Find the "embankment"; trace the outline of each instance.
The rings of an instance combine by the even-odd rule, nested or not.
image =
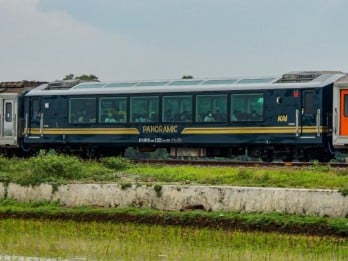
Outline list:
[[[311,189],[267,188],[220,186],[196,186],[157,184],[71,184],[56,186],[48,184],[42,184],[38,186],[22,186],[12,183],[0,183],[0,198],[8,198],[26,202],[39,201],[57,201],[64,206],[70,207],[77,206],[89,206],[121,208],[130,206],[135,207],[153,208],[160,210],[175,210],[202,209],[208,211],[234,211],[244,213],[270,213],[275,212],[289,214],[329,217],[348,217],[348,197],[335,190]]]

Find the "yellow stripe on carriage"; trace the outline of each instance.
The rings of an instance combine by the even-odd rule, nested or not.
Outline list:
[[[40,128],[32,128],[34,129],[29,129],[29,133],[31,134],[38,135],[42,134],[45,135],[65,135],[69,134],[76,135],[108,135],[106,134],[115,135],[136,135],[140,134],[137,128],[43,128],[40,132]]]
[[[221,127],[199,128],[185,128],[181,134],[286,134],[307,133],[305,134],[314,133],[312,134],[319,133],[327,133],[327,127],[321,126],[319,127],[319,131],[317,126],[303,126],[301,133],[301,129],[294,126],[286,127]]]

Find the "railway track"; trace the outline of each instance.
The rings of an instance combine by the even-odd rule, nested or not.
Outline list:
[[[198,160],[176,159],[138,159],[132,161],[136,163],[151,164],[177,165],[191,165],[214,166],[232,166],[257,167],[255,166],[262,167],[302,167],[318,165],[321,166],[329,166],[335,168],[348,168],[348,163],[332,162],[327,163],[307,162],[272,162],[250,161],[214,160]]]

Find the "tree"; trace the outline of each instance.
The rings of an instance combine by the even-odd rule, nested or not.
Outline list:
[[[90,74],[91,75],[87,75],[83,74],[85,75],[76,76],[75,79],[83,80],[84,81],[99,81],[97,76]]]
[[[63,79],[64,80],[70,80],[74,79],[74,74],[70,74],[66,75]]]
[[[73,79],[85,81],[99,81],[97,76],[96,76],[92,74],[88,75],[84,74],[79,76],[74,76],[74,74],[70,74],[66,75],[63,79],[64,80],[73,80]]]

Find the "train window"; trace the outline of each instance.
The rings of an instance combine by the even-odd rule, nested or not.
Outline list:
[[[196,121],[199,122],[225,122],[227,119],[227,95],[197,95],[196,100]]]
[[[163,99],[163,122],[192,122],[192,96],[188,95],[189,96],[164,96]]]
[[[111,98],[100,98],[99,107],[99,116],[98,118],[100,123],[123,123],[127,121],[127,98],[125,97],[115,97]]]
[[[344,117],[348,117],[348,95],[344,95]]]
[[[5,102],[5,113],[4,111],[5,117],[5,121],[8,122],[12,122],[12,103],[10,102]]]
[[[69,123],[79,123],[83,124],[92,123],[96,123],[96,99],[94,98],[70,98],[69,101]]]
[[[203,80],[177,80],[179,81],[174,81],[168,84],[171,85],[177,86],[184,85],[197,85],[203,82],[201,81]]]
[[[244,121],[263,121],[263,116],[264,96],[262,93],[257,93],[253,94],[235,94],[231,95],[231,122]]]
[[[160,98],[151,96],[152,97],[131,97],[130,102],[130,120],[132,123],[137,122],[157,122],[159,119],[159,99]]]
[[[145,87],[150,86],[163,86],[168,84],[170,82],[168,81],[161,81],[159,82],[141,82],[136,85],[137,86],[141,86]]]
[[[308,91],[304,93],[304,114],[313,114],[314,112],[314,107],[313,109],[314,103],[313,105],[314,99],[314,92],[312,91]]]
[[[39,103],[39,99],[35,98],[36,99],[32,99],[31,102],[31,117],[34,118],[40,117],[39,116],[40,110]]]
[[[232,79],[227,79],[225,80],[208,80],[202,83],[204,85],[208,85],[223,84],[233,84],[238,80]]]

